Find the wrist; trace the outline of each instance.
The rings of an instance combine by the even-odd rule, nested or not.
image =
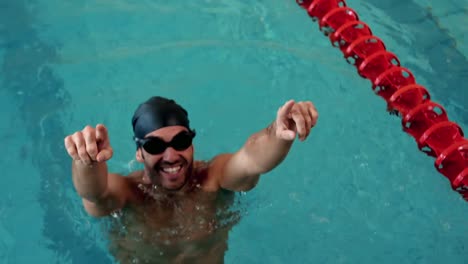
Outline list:
[[[87,167],[91,168],[103,163],[106,163],[104,162],[100,162],[93,160],[88,161],[78,160],[73,160],[73,163],[78,166],[83,167]]]
[[[276,120],[270,124],[266,129],[267,133],[266,133],[270,139],[276,142],[283,143],[287,145],[290,145],[294,140],[295,139],[290,140],[286,139],[285,138],[281,136],[281,132],[279,131],[277,122]]]
[[[277,137],[276,128],[277,128],[276,121],[273,122],[269,125],[266,127],[266,131],[268,136]]]

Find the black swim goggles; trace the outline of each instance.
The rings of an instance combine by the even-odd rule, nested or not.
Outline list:
[[[134,139],[138,147],[143,147],[144,150],[150,154],[155,155],[163,153],[168,147],[172,147],[175,151],[182,151],[188,149],[192,145],[192,141],[195,136],[195,131],[182,131],[172,138],[171,142],[167,142],[162,139],[158,137],[149,137],[141,139],[134,137]]]

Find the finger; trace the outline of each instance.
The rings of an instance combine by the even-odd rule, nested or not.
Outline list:
[[[97,161],[99,162],[103,162],[108,160],[112,157],[113,153],[113,149],[110,147],[99,152],[97,156]]]
[[[306,103],[300,103],[298,105],[300,109],[301,113],[304,118],[305,122],[305,126],[306,132],[305,137],[307,137],[310,133],[312,125],[312,117],[309,113],[308,108],[308,104]]]
[[[307,130],[306,132],[306,129],[305,120],[301,112],[299,111],[294,111],[292,114],[292,118],[294,121],[296,125],[297,131],[299,135],[299,139],[304,141]]]
[[[72,158],[74,160],[78,160],[80,159],[78,154],[76,146],[72,139],[72,136],[67,136],[64,140],[65,147],[68,153]]]
[[[100,162],[106,161],[110,159],[111,158],[113,154],[113,150],[109,142],[108,131],[106,127],[102,124],[98,124],[96,127],[96,135],[98,146],[99,152],[97,156],[97,161]]]
[[[73,134],[73,140],[75,143],[79,157],[80,160],[88,164],[92,161],[91,160],[88,154],[86,149],[86,145],[85,140],[82,133],[81,132],[77,132]]]
[[[289,114],[295,104],[294,100],[288,100],[283,106],[278,109],[277,118],[277,119],[281,120],[285,120],[289,118]]]
[[[308,113],[311,117],[312,121],[312,127],[315,126],[318,120],[319,115],[317,110],[313,103],[312,102],[308,102]]]
[[[96,141],[96,130],[90,126],[86,126],[82,133],[85,141],[86,147],[86,151],[91,159],[91,160],[95,161],[98,153],[98,149]]]
[[[111,146],[110,145],[109,139],[108,132],[107,128],[102,124],[98,124],[96,127],[96,135],[98,147],[99,152],[97,157],[97,161],[100,162],[109,160],[112,156],[113,154],[113,150]]]
[[[108,141],[108,132],[107,128],[103,125],[102,124],[98,124],[96,127],[96,140],[99,141],[103,142]]]

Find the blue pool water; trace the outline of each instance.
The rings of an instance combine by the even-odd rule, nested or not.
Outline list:
[[[69,159],[63,147],[63,138],[86,125],[101,122],[107,125],[115,154],[109,165],[112,171],[126,173],[135,168],[130,119],[136,105],[150,96],[157,94],[175,98],[189,110],[193,125],[198,133],[196,140],[196,159],[208,159],[219,152],[236,151],[250,134],[264,128],[274,119],[277,108],[290,98],[313,101],[320,114],[320,121],[306,142],[297,142],[286,160],[275,170],[263,176],[257,188],[239,197],[243,208],[242,220],[230,231],[225,263],[465,263],[468,252],[468,206],[434,168],[432,159],[419,152],[412,138],[402,132],[400,120],[387,114],[384,101],[372,93],[369,82],[359,77],[355,70],[318,30],[318,26],[292,1],[253,1],[237,0],[184,2],[151,0],[137,1],[116,1],[0,0],[0,118],[0,140],[3,152],[0,162],[4,189],[0,193],[0,263],[114,263],[98,222],[85,214],[71,184]],[[347,2],[412,72],[420,83],[429,90],[433,98],[447,109],[450,118],[468,132],[468,64],[467,19],[468,1],[429,1],[351,0]]]

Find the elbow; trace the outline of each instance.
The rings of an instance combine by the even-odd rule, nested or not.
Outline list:
[[[84,209],[89,216],[96,218],[102,218],[108,216],[112,213],[112,210],[103,204],[99,202],[94,202],[87,200],[83,198],[82,201]]]
[[[244,186],[243,187],[240,191],[244,192],[248,192],[255,188],[257,186],[257,182],[253,183],[251,183]]]
[[[244,187],[244,191],[249,191],[253,189],[257,186],[258,183],[260,178],[260,174],[259,174],[255,176],[251,176],[253,177],[247,181],[246,182],[246,186]]]
[[[242,192],[246,192],[250,191],[256,187],[259,181],[260,175],[254,175],[256,176],[251,176],[247,178],[243,178],[245,179],[242,181],[235,185],[237,186],[232,186],[231,188],[227,188],[233,191]]]

